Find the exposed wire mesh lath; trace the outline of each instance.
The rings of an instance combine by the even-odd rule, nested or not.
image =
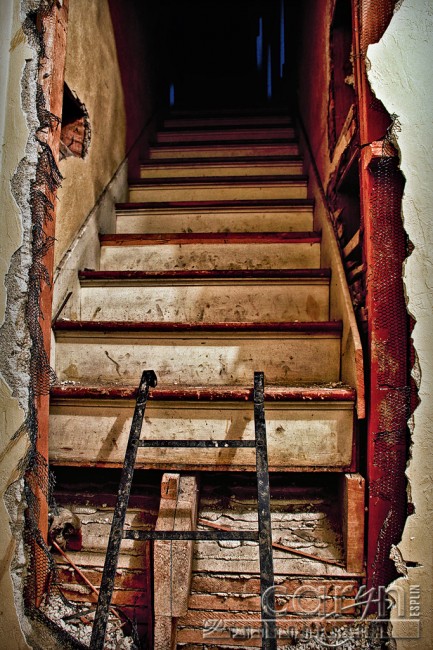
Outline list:
[[[360,54],[362,58],[366,59],[367,49],[370,44],[377,43],[384,33],[391,19],[398,0],[370,0],[370,2],[358,0],[361,7],[360,16],[361,29],[360,38]],[[373,95],[370,107],[373,110],[383,113],[387,112],[382,103]]]
[[[29,273],[29,288],[26,315],[31,341],[29,412],[25,425],[30,439],[31,445],[27,458],[24,480],[27,505],[26,518],[25,541],[30,557],[30,562],[25,591],[27,607],[33,608],[41,585],[46,585],[49,576],[55,568],[55,564],[39,527],[41,512],[41,498],[50,504],[53,480],[50,475],[47,460],[37,451],[38,427],[38,415],[36,411],[35,401],[37,397],[48,394],[55,375],[49,363],[40,322],[44,317],[41,310],[40,299],[43,284],[50,286],[51,282],[49,272],[43,260],[54,243],[54,238],[46,234],[46,226],[53,218],[53,200],[62,178],[51,150],[45,140],[50,130],[59,124],[60,118],[47,111],[42,88],[38,85],[36,99],[39,127],[35,136],[39,150],[35,178],[31,185],[30,200],[32,215],[32,263]],[[39,17],[51,15],[54,2],[46,0],[41,2],[38,13]],[[43,45],[43,34],[39,34],[39,60],[45,56]]]
[[[377,549],[372,568],[372,583],[376,586],[388,584],[395,576],[395,569],[389,558],[391,545],[399,543],[406,516],[406,487],[405,470],[407,459],[407,422],[410,412],[410,389],[408,375],[407,316],[403,290],[402,265],[407,253],[406,239],[401,218],[401,203],[403,187],[403,179],[397,167],[397,158],[384,156],[378,161],[371,199],[371,206],[373,263],[368,281],[374,284],[373,329],[379,335],[372,339],[372,358],[376,360],[376,380],[379,393],[383,390],[383,394],[375,406],[380,429],[374,433],[373,446],[373,466],[380,471],[370,485],[370,495],[387,504],[388,511],[382,523],[377,542]],[[392,128],[384,142],[384,147],[392,137]],[[386,296],[386,300],[381,302],[381,296]]]

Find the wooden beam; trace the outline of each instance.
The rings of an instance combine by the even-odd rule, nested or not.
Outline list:
[[[187,614],[192,571],[193,542],[183,541],[178,542],[166,541],[154,541],[154,612],[155,616],[154,633],[154,650],[173,650],[176,646],[176,619]],[[167,473],[162,476],[161,487],[161,498],[159,514],[155,529],[160,531],[183,530],[195,530],[197,522],[198,490],[196,477],[192,476],[187,476],[174,473]]]
[[[344,543],[345,552],[346,570],[352,573],[361,573],[364,568],[364,532],[365,510],[365,481],[361,474],[345,474],[341,479],[341,505]]]

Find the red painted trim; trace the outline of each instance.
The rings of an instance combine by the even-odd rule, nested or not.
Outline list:
[[[305,232],[287,232],[265,233],[260,232],[258,233],[174,233],[128,234],[100,235],[100,240],[101,246],[128,246],[165,245],[214,244],[319,244],[321,240],[320,234]]]
[[[140,179],[135,181],[134,184],[130,185],[130,189],[137,187],[181,185],[201,186],[204,185],[223,185],[228,184],[234,186],[267,185],[278,184],[307,183],[308,179],[306,175],[261,175],[256,176],[246,176],[242,177],[236,176],[184,177],[160,177],[148,179]]]
[[[151,272],[145,271],[103,271],[87,270],[79,271],[78,276],[80,280],[154,280],[159,280],[170,279],[174,280],[189,279],[210,279],[280,279],[310,279],[331,278],[331,269],[321,268],[319,269],[288,269],[276,270],[278,269],[252,270],[190,270],[168,271]]]
[[[53,327],[57,331],[118,332],[212,332],[289,332],[306,334],[319,333],[328,333],[337,334],[342,332],[342,321],[310,322],[227,322],[215,322],[144,322],[122,321],[90,321],[64,320],[58,319]]]
[[[220,209],[231,208],[254,208],[263,209],[275,207],[277,208],[306,207],[314,207],[314,200],[310,199],[268,199],[262,200],[258,199],[256,200],[231,200],[189,201],[155,202],[125,202],[116,204],[116,209],[123,210],[151,209],[172,208],[176,210],[182,208],[196,208],[200,209],[209,208],[216,208]]]
[[[253,397],[253,388],[245,386],[199,387],[189,387],[167,386],[160,388],[155,388],[150,390],[150,399],[165,401],[177,400],[196,401],[251,401]],[[290,387],[271,387],[265,388],[265,401],[290,401],[327,402],[354,401],[356,396],[355,390],[350,388]],[[55,399],[67,398],[74,399],[114,399],[131,400],[136,398],[137,388],[132,386],[93,386],[61,384],[53,387],[51,391],[51,397]]]

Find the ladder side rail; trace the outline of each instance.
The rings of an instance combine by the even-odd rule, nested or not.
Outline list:
[[[152,370],[145,370],[142,375],[138,389],[136,403],[118,491],[117,499],[112,522],[96,612],[92,632],[90,644],[91,650],[103,650],[107,625],[119,555],[120,546],[123,536],[123,529],[129,500],[139,440],[142,428],[143,420],[150,387],[155,387],[157,383],[156,373]]]
[[[270,504],[270,490],[267,451],[266,426],[264,408],[264,372],[254,372],[254,411],[256,455],[258,523],[260,571],[261,610],[262,626],[262,650],[277,650],[277,629],[275,615],[275,600],[274,577]]]

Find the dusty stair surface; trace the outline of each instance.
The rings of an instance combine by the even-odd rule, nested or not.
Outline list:
[[[215,115],[178,114],[167,119],[141,169],[141,179],[131,185],[128,203],[118,205],[116,233],[100,236],[101,253],[99,270],[81,270],[79,304],[75,311],[62,313],[55,324],[57,384],[52,391],[50,447],[51,464],[60,466],[121,467],[130,427],[136,387],[143,368],[155,369],[159,383],[151,393],[143,435],[152,438],[253,439],[252,382],[254,370],[265,371],[265,399],[270,469],[274,472],[333,472],[337,476],[333,498],[339,504],[340,522],[317,529],[318,544],[328,545],[331,564],[296,559],[284,552],[278,562],[278,576],[309,576],[314,580],[337,579],[352,590],[362,572],[362,549],[348,562],[347,528],[359,519],[360,489],[354,509],[348,496],[355,466],[354,445],[355,387],[342,384],[342,322],[330,319],[330,270],[321,266],[321,236],[313,227],[314,204],[309,197],[294,127],[285,115],[227,114]],[[254,450],[245,449],[186,450],[178,449],[139,449],[137,468],[171,471],[255,471]],[[196,598],[206,588],[205,563],[212,568],[218,543],[196,546],[191,603],[201,602],[201,609],[194,605],[179,626],[179,647],[221,647],[221,643],[203,639],[204,614],[217,610],[222,617],[228,605],[218,610],[218,598]],[[224,557],[215,570],[210,594],[231,593],[241,612],[257,617],[256,603],[249,613],[240,594],[256,585],[258,567],[252,561],[247,569],[230,548],[231,564]],[[278,537],[294,528],[290,496],[276,509],[286,513],[278,524]],[[238,515],[246,527],[256,525],[245,508]],[[238,644],[231,638],[234,647],[256,647],[258,638]],[[317,518],[328,522],[326,507]],[[236,574],[248,575],[239,585]],[[245,543],[247,554],[258,554]]]

